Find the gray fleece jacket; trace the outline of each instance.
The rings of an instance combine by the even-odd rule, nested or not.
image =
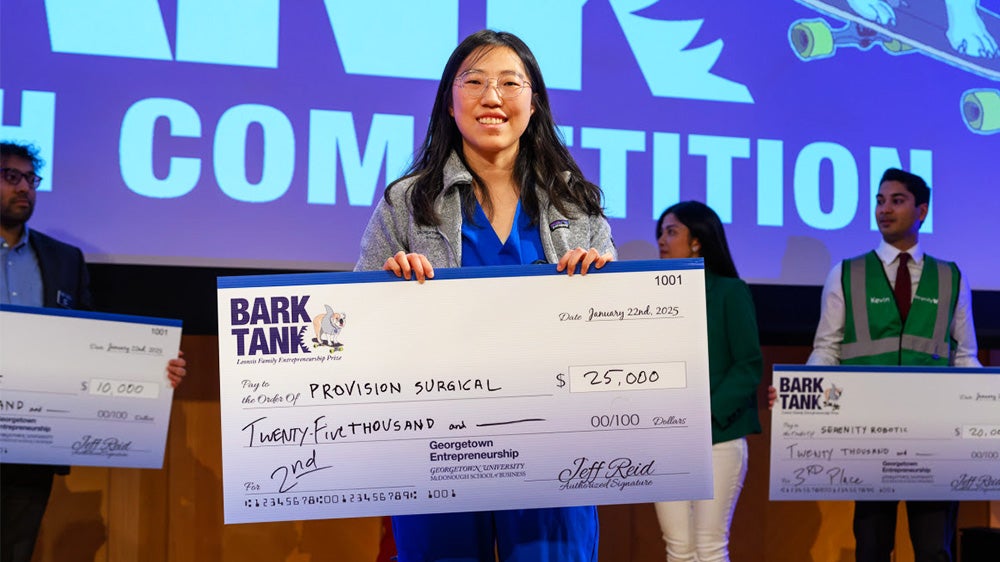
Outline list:
[[[361,243],[361,253],[354,271],[380,270],[388,258],[400,251],[423,254],[434,267],[461,267],[462,238],[461,233],[463,216],[459,189],[471,189],[472,176],[453,152],[444,170],[444,184],[436,203],[436,209],[443,223],[436,227],[417,225],[413,219],[410,207],[410,197],[414,181],[413,177],[396,184],[389,193],[390,204],[381,198],[365,230]],[[603,217],[585,215],[581,212],[569,217],[563,215],[550,203],[543,192],[538,192],[540,210],[539,227],[542,245],[548,263],[555,263],[567,252],[578,247],[585,249],[594,248],[602,254],[609,252],[617,259],[609,225]]]

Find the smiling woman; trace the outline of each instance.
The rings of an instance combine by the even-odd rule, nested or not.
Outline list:
[[[600,188],[587,181],[559,137],[550,110],[547,90],[536,60],[528,47],[513,34],[483,31],[468,37],[455,49],[445,67],[432,110],[428,132],[407,176],[389,186],[365,233],[356,270],[384,268],[407,278],[414,276],[420,281],[433,276],[433,265],[454,267],[467,264],[463,256],[474,253],[477,263],[487,264],[481,251],[490,246],[497,263],[531,263],[543,259],[572,275],[578,265],[582,274],[592,265],[599,267],[616,256],[602,208]]]
[[[530,82],[526,80],[524,66],[515,52],[508,47],[499,47],[487,50],[482,50],[469,58],[462,66],[462,70],[456,80],[449,112],[454,118],[463,140],[463,151],[467,159],[475,160],[474,168],[509,167],[517,155],[520,138],[526,130],[534,108],[530,91]]]
[[[388,186],[366,229],[356,270],[382,269],[421,282],[434,277],[434,267],[486,266],[511,264],[556,263],[558,272],[586,274],[591,267],[599,268],[616,257],[609,226],[602,211],[600,189],[585,178],[556,132],[543,79],[534,55],[518,37],[505,32],[481,31],[466,38],[450,56],[440,81],[425,140],[406,176]],[[598,534],[596,507],[577,507],[469,513],[398,516],[392,520],[400,562],[444,559],[465,560],[493,560],[496,552],[502,561],[589,562],[596,558]],[[417,393],[436,391],[494,390],[486,377],[418,385]]]

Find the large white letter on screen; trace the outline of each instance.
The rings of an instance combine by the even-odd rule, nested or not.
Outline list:
[[[653,220],[658,219],[663,210],[680,201],[680,135],[673,133],[653,132]]]
[[[90,0],[83,2],[76,0],[46,0],[45,5],[53,52],[164,60],[170,60],[172,56],[158,0]]]
[[[783,142],[779,140],[759,139],[757,143],[757,225],[762,226],[783,226],[784,203]]]
[[[645,151],[645,132],[639,131],[582,127],[580,147],[598,149],[600,153],[599,161],[600,165],[599,182],[605,196],[606,215],[610,218],[625,218],[627,211],[627,152],[632,151]]]
[[[582,89],[582,8],[587,0],[549,0],[545,1],[531,0],[490,0],[487,4],[487,28],[505,30],[515,34],[531,47],[544,76],[547,88],[578,90]]]
[[[653,96],[712,100],[745,103],[753,103],[753,98],[745,85],[721,77],[710,72],[722,54],[724,42],[720,38],[704,45],[692,46],[701,31],[704,20],[665,20],[649,18],[639,14],[646,8],[655,4],[659,0],[609,0],[612,8]]]
[[[808,225],[818,229],[831,230],[846,227],[853,219],[857,212],[859,184],[857,165],[851,153],[844,147],[834,143],[816,142],[808,145],[800,152],[795,164],[794,179],[794,190],[796,207],[801,218]],[[833,190],[833,206],[828,214],[822,210],[820,199],[820,166],[826,159],[832,164]]]
[[[700,135],[690,135],[688,139],[688,151],[690,155],[706,156],[706,204],[714,209],[722,222],[727,224],[732,222],[733,158],[750,158],[750,139],[741,138]]]
[[[353,206],[370,206],[373,202],[383,161],[385,162],[386,183],[395,179],[405,171],[413,150],[414,120],[412,116],[381,114],[374,114],[363,156],[361,155],[353,118],[350,112],[320,110],[312,110],[310,116],[308,204],[336,204],[336,197],[338,156],[342,167],[349,204]]]
[[[354,0],[324,0],[345,71],[350,74],[356,74],[405,78],[439,79],[443,65],[458,42],[458,0],[437,0],[433,2],[415,2],[411,0],[386,0],[378,3]]]
[[[254,203],[273,201],[283,195],[291,185],[295,161],[295,143],[292,125],[285,115],[273,107],[255,104],[245,104],[232,107],[221,116],[216,130],[214,146],[214,164],[216,177],[221,190],[234,199]],[[246,148],[247,130],[252,123],[257,123],[263,128],[263,169],[260,181],[255,184],[248,181],[246,174]]]
[[[21,93],[21,108],[20,125],[16,126],[4,124],[0,120],[0,138],[30,142],[38,149],[38,156],[45,162],[45,172],[38,174],[44,176],[47,180],[39,186],[38,191],[51,191],[55,176],[54,155],[55,102],[56,96],[54,92],[31,91],[26,90]],[[4,90],[0,88],[0,118],[2,118],[4,101]]]
[[[154,130],[156,121],[161,118],[167,119],[170,125],[170,135],[177,137],[201,137],[201,122],[196,110],[188,104],[178,100],[163,98],[148,98],[137,102],[128,109],[122,121],[119,149],[120,169],[125,185],[134,192],[147,197],[170,198],[183,196],[194,188],[200,176],[201,162],[194,158],[171,157],[167,176],[162,179],[156,177],[153,170]]]
[[[177,10],[177,38],[176,59],[181,61],[274,68],[278,66],[279,0],[179,0]]]

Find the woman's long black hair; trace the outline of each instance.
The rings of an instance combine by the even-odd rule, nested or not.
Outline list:
[[[563,214],[570,216],[570,204],[590,216],[603,216],[600,187],[586,180],[559,136],[551,112],[546,88],[536,59],[525,43],[512,33],[482,30],[467,37],[456,47],[445,66],[436,96],[425,138],[404,178],[416,177],[411,197],[414,220],[420,225],[435,226],[441,223],[433,205],[442,190],[444,168],[452,152],[456,153],[472,174],[477,189],[484,189],[485,183],[469,167],[463,152],[462,136],[449,110],[452,105],[452,87],[462,63],[471,55],[483,56],[493,48],[508,47],[516,53],[527,70],[534,110],[520,143],[513,176],[520,189],[523,208],[535,222],[539,215],[537,190],[545,192],[550,202]],[[476,194],[471,190],[463,190],[463,208],[466,216],[472,216]],[[386,201],[389,192],[398,180],[386,188]],[[564,175],[567,171],[569,175],[568,182]]]
[[[668,207],[661,215],[656,224],[656,237],[658,241],[662,234],[662,223],[667,214],[673,214],[677,220],[689,229],[691,237],[698,239],[700,246],[700,254],[704,259],[706,269],[717,275],[737,278],[738,274],[730,252],[722,222],[714,210],[699,201],[683,201]]]

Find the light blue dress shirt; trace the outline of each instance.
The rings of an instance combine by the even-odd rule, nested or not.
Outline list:
[[[12,247],[4,240],[0,240],[0,303],[25,306],[42,307],[44,301],[42,275],[37,257],[29,242],[30,232],[26,226],[20,240]]]

